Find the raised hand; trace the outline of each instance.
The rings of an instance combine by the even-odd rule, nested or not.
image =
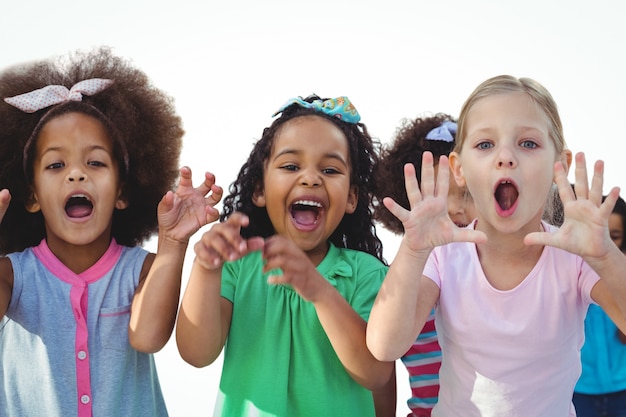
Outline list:
[[[1,190],[0,191],[0,222],[1,222],[8,209],[11,200],[11,196],[9,191],[7,189],[3,189]]]
[[[160,232],[171,239],[177,241],[186,241],[198,230],[203,226],[218,219],[220,214],[214,206],[221,200],[223,189],[215,184],[215,176],[207,171],[204,182],[197,188],[193,188],[190,168],[183,166],[180,170],[180,177],[179,184],[175,192],[168,191],[159,204],[157,212]]]
[[[580,256],[587,261],[603,258],[616,248],[610,237],[608,226],[608,220],[619,195],[619,188],[614,187],[602,203],[602,197],[604,166],[603,161],[596,161],[590,187],[584,153],[578,153],[575,157],[576,165],[574,191],[567,180],[567,174],[563,166],[559,161],[555,165],[555,179],[563,205],[564,213],[564,222],[556,233],[543,232],[531,233],[525,237],[524,242],[529,245],[545,245],[557,247]]]
[[[447,201],[449,178],[448,158],[444,156],[440,157],[437,175],[435,175],[432,152],[424,152],[422,160],[421,191],[416,177],[416,173],[413,164],[406,164],[404,170],[406,191],[410,205],[410,210],[406,210],[390,198],[384,198],[383,203],[403,224],[405,233],[403,242],[414,252],[430,251],[434,247],[457,241],[485,242],[486,236],[481,232],[458,228],[449,217],[447,211]]]
[[[246,227],[249,223],[249,218],[245,215],[241,213],[235,212],[224,222],[213,225],[210,230],[203,234],[200,240],[195,244],[194,249],[196,254],[196,258],[195,262],[207,270],[214,270],[220,268],[225,261],[233,261],[239,259],[248,253],[253,251],[262,249],[264,245],[264,240],[260,237],[245,239],[239,234],[242,227]]]
[[[314,302],[319,294],[321,289],[326,288],[327,282],[318,271],[307,255],[290,240],[280,235],[275,235],[265,241],[265,245],[263,249],[263,258],[265,262],[263,272],[267,272],[280,269],[282,273],[271,275],[268,280],[268,284],[285,284],[289,285],[304,299],[308,301]]]

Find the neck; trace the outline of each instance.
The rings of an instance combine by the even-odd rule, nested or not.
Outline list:
[[[46,242],[51,252],[66,266],[74,273],[79,274],[90,268],[102,257],[109,247],[111,243],[111,236],[110,235],[100,238],[90,244],[82,245],[77,245],[52,237],[47,237]]]
[[[507,258],[514,258],[538,256],[543,251],[543,246],[539,246],[535,245],[531,246],[525,244],[524,241],[525,236],[533,232],[539,232],[544,231],[540,217],[534,219],[519,229],[512,231],[501,230],[483,220],[479,218],[476,225],[476,230],[484,231],[488,238],[486,243],[478,245],[479,253],[490,254],[489,256],[495,256]]]

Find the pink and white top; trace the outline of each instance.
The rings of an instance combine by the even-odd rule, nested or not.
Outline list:
[[[128,332],[131,304],[147,252],[143,249],[120,246],[114,241],[98,262],[81,274],[74,274],[49,250],[44,239],[39,246],[9,255],[14,271],[14,284],[11,301],[6,315],[0,323],[0,402],[9,415],[76,416],[80,417],[116,415],[149,416],[166,416],[167,412],[159,385],[152,355],[137,352],[129,345]]]

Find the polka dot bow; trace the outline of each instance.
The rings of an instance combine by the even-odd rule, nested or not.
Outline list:
[[[310,103],[300,98],[291,98],[277,111],[272,115],[275,116],[283,111],[288,107],[294,104],[315,110],[340,119],[345,122],[355,124],[360,121],[360,116],[356,109],[347,97],[344,96],[326,100],[317,99]]]
[[[83,94],[91,96],[104,90],[114,83],[114,80],[94,78],[81,81],[76,84],[69,90],[64,86],[60,85],[50,85],[27,93],[3,99],[5,102],[27,113],[32,113],[50,106],[69,101],[82,101]]]

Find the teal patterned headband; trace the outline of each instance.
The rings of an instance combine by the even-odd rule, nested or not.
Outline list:
[[[310,103],[300,98],[291,98],[277,111],[272,115],[275,116],[283,111],[288,107],[294,104],[297,104],[302,107],[312,109],[316,111],[321,112],[330,116],[336,117],[347,123],[355,124],[360,121],[360,116],[356,109],[347,97],[342,96],[336,98],[324,100],[318,99]]]

